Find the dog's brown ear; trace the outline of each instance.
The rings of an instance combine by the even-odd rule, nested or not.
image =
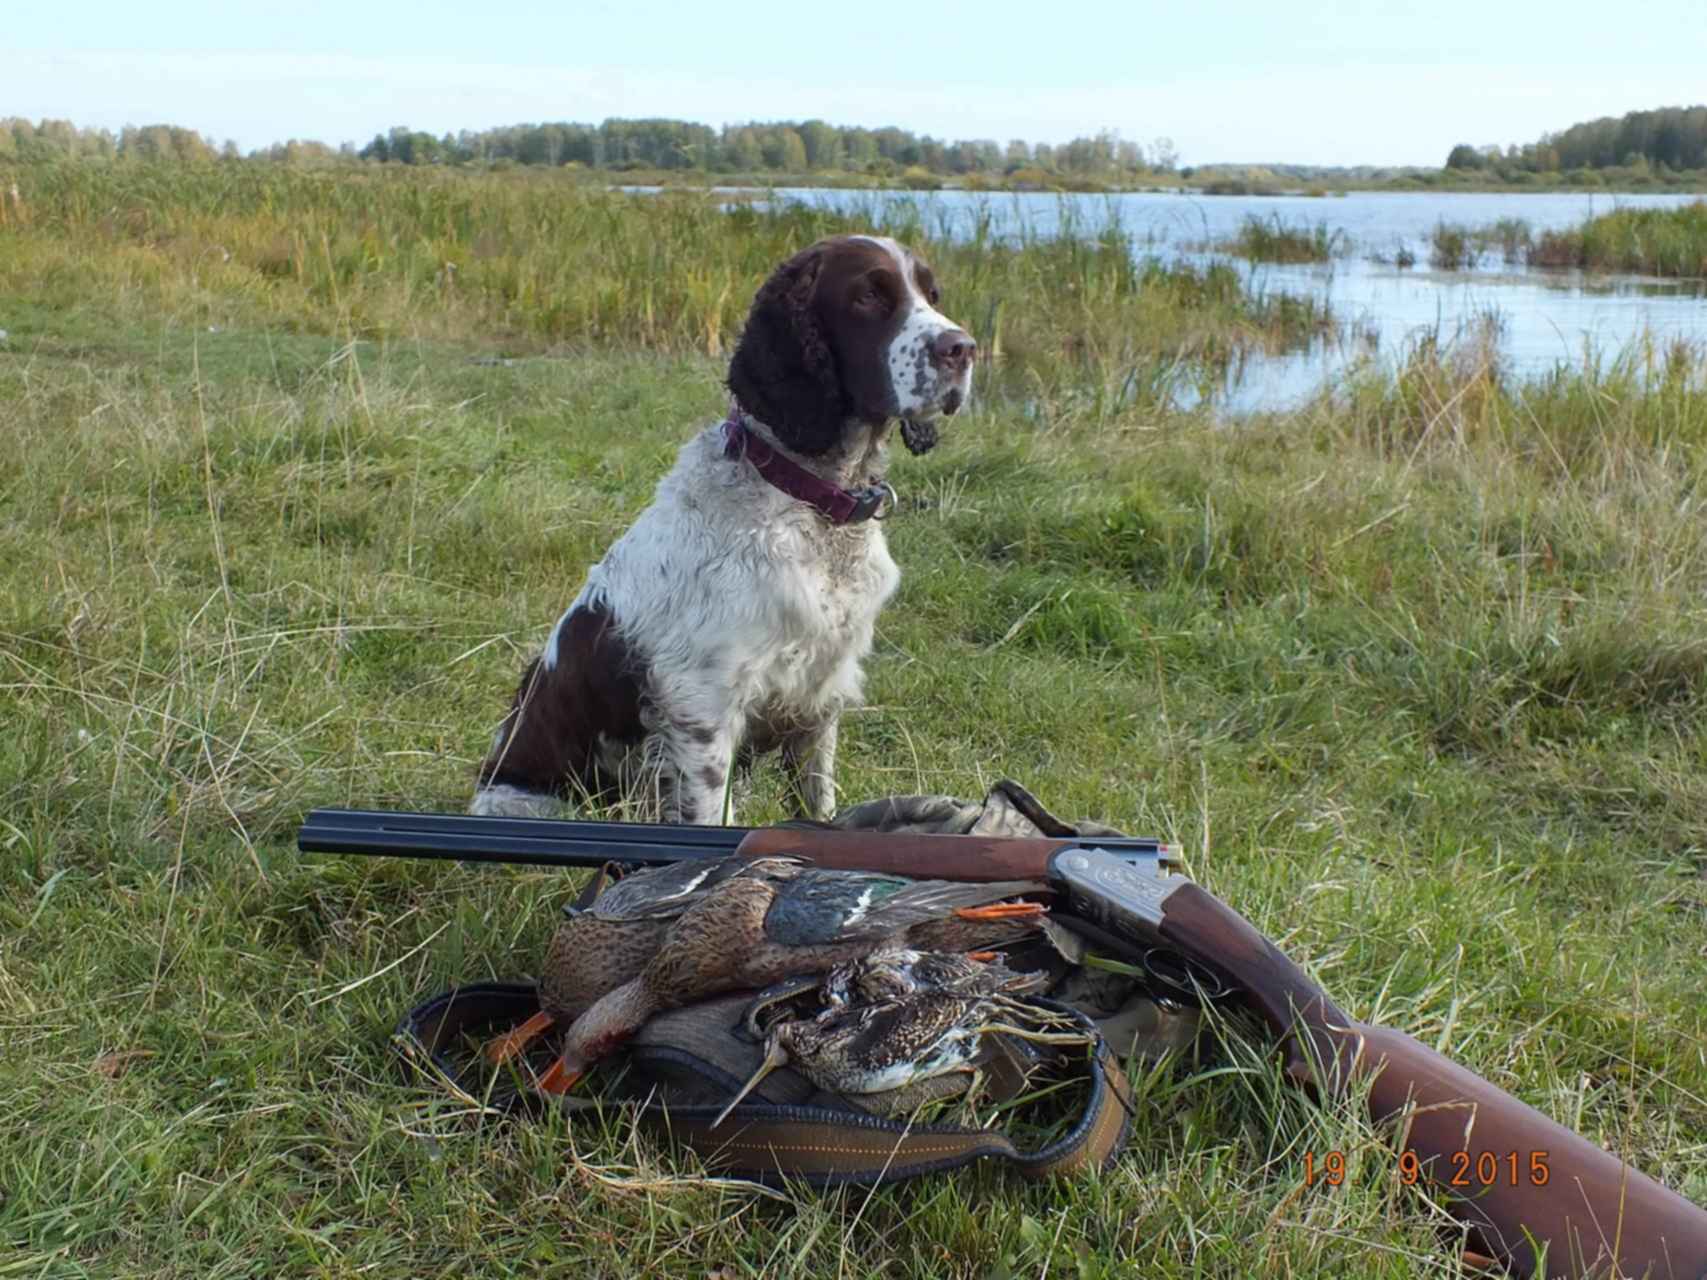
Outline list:
[[[820,245],[798,253],[777,268],[757,293],[731,362],[727,385],[743,408],[776,433],[781,444],[805,455],[821,454],[837,443],[851,414],[830,346],[815,313],[815,293],[824,255]]]

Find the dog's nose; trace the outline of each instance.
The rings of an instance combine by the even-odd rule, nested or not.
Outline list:
[[[970,365],[976,350],[976,344],[970,335],[960,329],[947,329],[938,334],[932,341],[930,351],[932,362],[938,366],[959,370]]]

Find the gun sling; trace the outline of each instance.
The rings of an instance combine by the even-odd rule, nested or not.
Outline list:
[[[1082,1060],[1084,1103],[1069,1132],[1029,1152],[1000,1132],[946,1125],[909,1125],[818,1101],[743,1103],[713,1130],[722,1102],[642,1103],[637,1117],[656,1134],[687,1146],[719,1173],[769,1184],[793,1178],[816,1186],[873,1184],[959,1167],[984,1158],[997,1158],[1031,1179],[1063,1176],[1107,1168],[1126,1140],[1132,1103],[1124,1072],[1100,1036]],[[392,1041],[408,1064],[453,1094],[491,1109],[514,1110],[543,1105],[541,1095],[500,1082],[478,1079],[459,1063],[457,1049],[522,1022],[538,1009],[537,991],[530,983],[481,983],[445,991],[416,1006],[399,1024]],[[652,1074],[669,1079],[674,1064],[681,1079],[697,1079],[714,1096],[726,1098],[741,1086],[741,1078],[698,1055],[693,1041],[664,1043],[657,1033],[633,1050]],[[1072,1015],[1094,1030],[1083,1014]]]

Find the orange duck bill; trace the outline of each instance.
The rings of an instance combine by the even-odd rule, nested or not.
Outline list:
[[[536,1083],[542,1092],[556,1096],[560,1096],[569,1092],[586,1074],[586,1067],[571,1065],[566,1055],[558,1055],[546,1072],[538,1077]]]

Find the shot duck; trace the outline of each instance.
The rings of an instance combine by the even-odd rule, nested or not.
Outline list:
[[[774,1069],[788,1064],[823,1090],[857,1098],[866,1109],[885,1117],[904,1114],[922,1103],[966,1092],[976,1074],[1001,1050],[990,1037],[1003,1034],[1046,1043],[1087,1043],[1091,1037],[1065,1017],[1011,998],[1045,984],[1047,973],[1015,973],[998,959],[889,946],[829,972],[818,989],[823,1011],[814,1016],[774,1021],[765,1036],[765,1055],[758,1068],[719,1115],[715,1127]],[[782,988],[758,996],[749,1023],[769,996],[786,994]]]
[[[632,874],[598,897],[589,909],[566,915],[554,934],[540,982],[542,1012],[488,1049],[495,1061],[512,1055],[553,1024],[569,1022],[560,1055],[538,1082],[546,1092],[563,1093],[594,1063],[616,1049],[654,1014],[724,992],[762,988],[804,974],[820,973],[894,943],[924,950],[967,951],[1004,944],[1035,930],[1046,913],[1041,903],[1013,901],[1022,895],[1045,893],[1045,885],[1033,881],[973,882],[910,879],[886,874],[821,869],[794,859],[732,857],[686,871],[683,864]]]

